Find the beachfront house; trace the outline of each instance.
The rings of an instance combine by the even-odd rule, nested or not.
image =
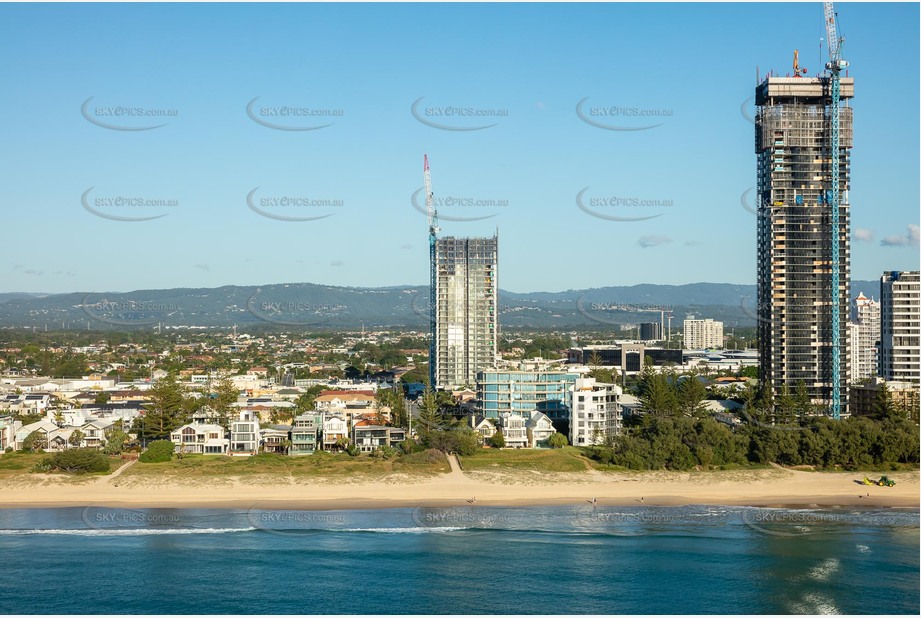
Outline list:
[[[318,437],[322,424],[322,418],[320,415],[307,413],[295,417],[292,422],[291,435],[291,444],[288,455],[300,455],[313,453],[317,448]]]
[[[229,447],[228,454],[240,456],[248,456],[258,454],[260,435],[260,427],[258,419],[255,412],[251,410],[241,410],[237,419],[232,422],[231,427],[230,443]]]
[[[484,443],[496,433],[496,427],[493,420],[481,415],[474,415],[470,417],[471,426],[473,430],[478,433],[478,439],[481,445]]]
[[[175,446],[176,452],[186,454],[227,454],[229,447],[229,441],[226,436],[226,430],[222,426],[215,424],[194,422],[178,428],[170,433],[170,440]]]
[[[82,446],[89,448],[94,448],[99,449],[105,446],[108,437],[114,429],[114,421],[107,419],[95,419],[79,427],[84,436]]]
[[[349,433],[347,421],[342,416],[334,415],[335,416],[324,417],[322,435],[322,448],[326,451],[338,451],[342,449],[342,443],[349,439]]]
[[[376,425],[368,421],[359,421],[353,428],[353,442],[361,452],[372,452],[381,447],[394,447],[406,440],[406,433],[405,429],[386,426]]]
[[[4,451],[8,448],[14,448],[15,436],[17,431],[21,425],[21,421],[14,420],[12,416],[0,416],[0,452]]]
[[[541,447],[546,447],[548,440],[556,431],[550,418],[541,412],[533,410],[530,417],[525,423],[529,445],[530,448]]]
[[[518,414],[505,412],[499,414],[497,421],[498,428],[502,433],[505,439],[505,448],[528,448],[528,442],[526,420]]]
[[[290,444],[290,433],[292,429],[292,425],[269,425],[261,428],[262,448],[264,453],[287,454]]]
[[[15,450],[23,450],[25,439],[35,431],[40,436],[39,440],[41,448],[47,448],[49,439],[52,433],[60,429],[54,422],[47,419],[42,420],[26,425],[20,426],[16,432],[13,446]]]

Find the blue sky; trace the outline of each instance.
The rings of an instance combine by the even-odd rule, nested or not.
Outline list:
[[[755,182],[754,129],[741,110],[751,110],[757,70],[790,73],[794,48],[811,76],[819,66],[819,39],[825,36],[821,4],[687,4],[248,5],[244,4],[0,5],[0,49],[5,87],[0,128],[4,243],[0,291],[64,292],[237,285],[301,281],[350,286],[425,284],[428,279],[426,221],[409,199],[422,185],[422,154],[430,156],[435,196],[459,199],[441,206],[443,235],[500,235],[500,287],[519,292],[654,283],[726,282],[755,283],[755,220],[740,199]],[[918,269],[919,177],[919,4],[838,3],[839,22],[856,87],[852,186],[853,278],[876,279],[883,270]],[[115,115],[118,107],[178,111],[174,116],[150,118]],[[472,110],[481,116],[437,115],[447,108]],[[328,126],[311,131],[278,130],[256,121],[287,127]],[[141,206],[118,203],[118,196],[144,201]],[[600,124],[641,130],[606,130],[582,119]],[[174,206],[150,205],[147,200],[174,200]],[[301,115],[277,115],[282,107],[295,108]]]

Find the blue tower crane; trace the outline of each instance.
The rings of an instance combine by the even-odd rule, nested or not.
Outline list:
[[[824,15],[828,44],[829,60],[826,64],[826,68],[830,73],[831,106],[830,113],[830,132],[831,182],[830,195],[831,217],[831,243],[832,345],[832,393],[831,412],[834,419],[840,419],[841,405],[840,380],[840,302],[839,279],[839,238],[840,180],[839,176],[840,152],[840,115],[839,111],[840,95],[840,70],[847,67],[849,63],[841,58],[841,48],[843,44],[843,38],[838,39],[837,28],[837,21],[833,2],[824,2]]]

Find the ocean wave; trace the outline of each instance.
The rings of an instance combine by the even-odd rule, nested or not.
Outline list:
[[[242,533],[255,531],[257,528],[148,528],[120,529],[114,528],[110,529],[16,529],[0,530],[0,536],[21,536],[44,535],[77,536],[131,536],[164,535],[216,534]]]

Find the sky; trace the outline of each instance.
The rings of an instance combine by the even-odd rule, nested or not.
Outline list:
[[[3,222],[0,292],[83,292],[297,282],[369,287],[425,284],[428,279],[427,223],[424,212],[422,158],[428,153],[442,236],[499,236],[499,286],[514,292],[553,291],[646,283],[755,282],[755,163],[752,97],[758,75],[791,73],[794,48],[811,76],[824,65],[819,46],[825,35],[821,4],[650,4],[27,4],[0,4],[0,68],[6,93],[0,100]],[[882,271],[919,269],[919,4],[836,3],[846,58],[855,81],[855,146],[852,152],[852,279],[877,279]]]

